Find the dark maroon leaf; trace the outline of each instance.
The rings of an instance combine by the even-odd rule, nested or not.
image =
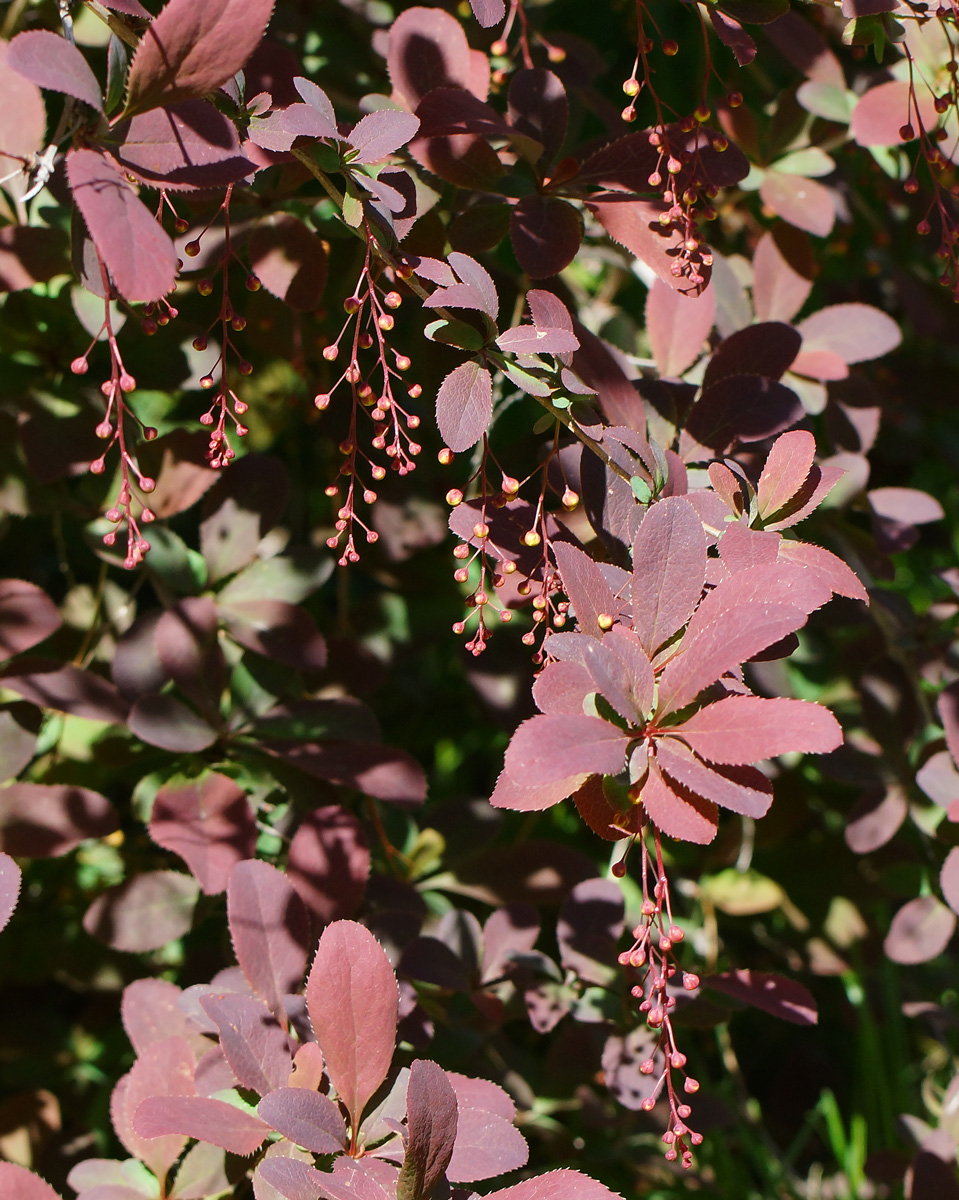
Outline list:
[[[557,274],[572,262],[579,249],[583,234],[583,224],[579,211],[566,201],[557,197],[531,195],[521,199],[512,210],[510,225],[512,243],[519,265],[532,279],[543,279]]]
[[[781,698],[768,699],[755,696],[731,696],[707,706],[687,719],[680,728],[683,739],[701,756],[711,762],[732,765],[750,763],[789,752],[828,753],[842,744],[842,730],[828,709],[812,702]]]
[[[457,1135],[452,1157],[446,1171],[447,1178],[453,1183],[468,1183],[492,1177],[524,1165],[528,1157],[528,1149],[524,1138],[513,1125],[514,1107],[507,1094],[496,1085],[485,1080],[469,1078],[449,1071],[447,1076],[456,1094],[458,1112]]]
[[[354,127],[349,136],[349,143],[357,153],[354,161],[365,164],[377,162],[411,140],[419,128],[419,119],[409,113],[388,109],[384,109],[367,114]]]
[[[959,762],[959,683],[953,682],[943,689],[937,700],[936,705],[943,727],[949,751],[955,761]]]
[[[0,931],[7,925],[15,909],[19,895],[21,880],[21,871],[15,861],[5,853],[0,852]]]
[[[324,922],[352,917],[361,902],[370,870],[370,853],[362,826],[350,811],[338,805],[329,805],[317,809],[302,820],[289,845],[286,869],[287,876],[309,909]]]
[[[928,961],[944,952],[956,927],[956,914],[934,896],[921,896],[908,901],[894,916],[883,944],[886,955],[895,962],[905,965],[912,965]]]
[[[176,602],[160,618],[155,629],[155,644],[160,661],[167,676],[173,680],[182,691],[215,719],[227,672],[226,663],[218,643],[218,615],[215,603],[209,596],[185,598]]]
[[[174,190],[224,186],[250,175],[255,166],[242,155],[235,126],[208,101],[190,100],[168,108],[155,109],[134,117],[115,132],[118,144],[114,153],[120,164],[144,185]]]
[[[35,754],[40,723],[40,714],[34,706],[19,702],[0,706],[0,779],[13,779],[29,764]]]
[[[143,741],[166,750],[182,753],[195,753],[214,745],[219,734],[209,723],[173,696],[149,694],[137,700],[130,711],[127,723],[131,731]]]
[[[718,810],[715,803],[688,790],[677,782],[669,783],[662,774],[655,762],[651,762],[647,779],[641,791],[642,804],[650,820],[664,833],[671,837],[703,845],[709,844],[715,836],[718,826]]]
[[[760,441],[786,430],[802,419],[805,414],[798,396],[788,387],[767,377],[756,375],[726,376],[716,383],[706,386],[690,412],[686,425],[688,433],[703,445],[721,452],[737,441],[746,442]]]
[[[250,454],[232,465],[205,498],[203,509],[204,517],[200,527],[200,547],[209,569],[211,583],[233,574],[254,560],[260,540],[277,524],[285,509],[289,494],[289,481],[287,472],[280,460],[267,455]]]
[[[621,888],[612,880],[596,879],[582,882],[575,887],[560,909],[557,925],[557,938],[563,967],[574,972],[584,981],[606,986],[612,980],[611,970],[617,960],[617,943],[624,928],[624,903]]]
[[[259,1147],[270,1130],[265,1122],[243,1110],[221,1100],[195,1096],[178,1097],[157,1097],[146,1099],[139,1105],[133,1118],[134,1129],[142,1138],[155,1138],[166,1135],[176,1134],[205,1141],[240,1156],[249,1156]]]
[[[352,1128],[356,1128],[367,1102],[386,1077],[393,1057],[398,1015],[398,993],[395,976],[383,949],[366,928],[351,921],[338,921],[327,927],[322,934],[306,988],[307,1004],[316,1037],[324,1055],[328,1077],[350,1113]]]
[[[518,785],[535,786],[555,783],[576,775],[601,774],[617,774],[623,769],[628,738],[616,726],[592,716],[539,715],[523,722],[515,732],[506,753],[505,765],[507,773]]]
[[[262,1096],[286,1085],[292,1066],[288,1037],[267,1007],[259,1000],[243,995],[210,993],[199,998],[202,1008],[218,1028],[220,1046],[238,1083]]]
[[[283,996],[298,989],[306,966],[309,940],[309,919],[303,903],[283,874],[269,864],[255,859],[237,864],[233,870],[227,893],[227,909],[230,932],[238,963],[251,987],[262,997],[277,1016],[283,1015]]]
[[[712,268],[703,264],[695,269],[704,282],[696,283],[690,279],[691,269],[683,260],[685,237],[681,226],[674,222],[663,226],[659,217],[669,210],[662,201],[642,200],[613,193],[599,193],[590,199],[589,206],[607,233],[653,270],[657,276],[672,288],[684,294],[697,296],[707,287]]]
[[[462,26],[452,15],[440,9],[417,6],[400,14],[390,27],[387,63],[395,97],[413,111],[428,92],[439,87],[459,87],[478,93],[474,85],[469,46]],[[485,100],[485,93],[478,98]]]
[[[703,391],[727,378],[754,375],[773,380],[779,379],[789,368],[802,345],[802,336],[789,325],[775,320],[746,327],[725,338],[709,359],[703,379]]]
[[[0,292],[12,292],[28,289],[41,282],[46,282],[54,276],[69,271],[69,259],[66,240],[61,231],[49,228],[17,225],[8,225],[0,229]]]
[[[807,989],[793,980],[777,975],[744,969],[708,976],[702,981],[705,986],[753,1006],[791,1023],[802,1025],[813,1025],[818,1023],[818,1013],[815,1000]]]
[[[158,949],[186,933],[192,924],[193,912],[200,889],[196,880],[190,875],[162,870],[146,872],[105,890],[89,907],[83,919],[83,926],[87,933],[114,949],[129,952],[141,952]]]
[[[315,1153],[330,1154],[341,1152],[347,1145],[346,1128],[338,1108],[329,1097],[305,1088],[282,1086],[262,1099],[257,1108],[258,1114],[275,1129],[295,1144]]]
[[[329,742],[286,745],[278,743],[263,743],[263,748],[289,762],[305,773],[332,783],[342,785],[384,800],[413,805],[422,803],[426,795],[426,779],[421,766],[407,752],[393,747],[367,742],[333,741]]]
[[[248,244],[251,267],[266,289],[296,311],[311,312],[318,306],[327,278],[327,256],[321,240],[299,219],[285,212],[264,217],[254,228]]]
[[[133,113],[202,96],[218,89],[242,68],[262,38],[272,12],[273,0],[218,0],[198,6],[193,0],[168,0],[159,15],[145,30],[133,59],[127,83],[126,112]]]
[[[409,146],[410,153],[426,170],[459,187],[483,191],[496,191],[498,182],[504,173],[504,168],[496,152],[483,136],[476,134],[465,134],[442,137],[416,138]]]
[[[179,855],[186,863],[199,882],[204,893],[210,895],[225,891],[233,868],[240,860],[255,857],[257,834],[255,819],[246,796],[233,780],[216,772],[207,772],[194,782],[164,785],[157,793],[149,824],[150,835],[157,844]]]
[[[739,66],[748,65],[756,56],[756,44],[739,22],[728,16],[716,7],[709,7],[709,19],[721,41],[732,50]]]
[[[574,329],[582,345],[573,358],[573,367],[584,383],[597,393],[605,417],[614,426],[646,431],[644,402],[623,368],[623,360],[617,357],[609,345],[577,323]],[[635,500],[630,489],[625,489],[634,508]]]
[[[318,671],[325,667],[327,659],[325,639],[318,633],[312,617],[305,609],[279,600],[264,599],[260,600],[235,601],[221,606],[220,611],[227,629],[236,642],[248,649],[302,671]]]
[[[411,1066],[407,1091],[407,1119],[408,1137],[405,1156],[397,1184],[397,1200],[420,1200],[431,1195],[433,1189],[442,1178],[451,1160],[457,1133],[457,1098],[445,1072],[432,1061],[416,1059]]]
[[[508,113],[510,122],[515,129],[543,144],[546,159],[551,159],[559,152],[566,137],[569,112],[569,104],[563,83],[552,71],[540,68],[526,68],[515,71],[511,77],[508,98]]]
[[[620,137],[593,153],[580,165],[578,181],[596,186],[633,192],[653,192],[647,178],[657,169],[660,159],[660,149],[653,146],[649,140],[649,130],[643,130]]]
[[[469,0],[474,15],[478,23],[485,28],[493,27],[505,16],[505,0]]]
[[[86,839],[105,837],[120,827],[117,814],[107,799],[99,793],[81,787],[59,784],[14,783],[0,789],[0,850],[20,857],[43,858],[66,854]]]
[[[651,656],[688,621],[702,593],[706,570],[706,541],[700,517],[684,497],[668,497],[648,509],[636,535],[632,550],[633,571],[630,588],[634,627],[647,654]]]
[[[863,854],[870,853],[884,845],[894,836],[907,816],[908,804],[904,793],[897,785],[865,793],[851,810],[845,831],[845,842],[854,853]]]
[[[472,447],[487,430],[492,414],[492,380],[489,372],[474,361],[468,361],[455,368],[444,380],[437,395],[436,406],[436,417],[441,437],[449,448],[455,452],[462,452]]]
[[[10,43],[7,50],[7,62],[9,66],[36,85],[73,96],[102,113],[103,107],[100,87],[94,74],[81,52],[65,38],[45,30],[32,30],[18,34]]]
[[[159,610],[152,610],[138,615],[128,630],[118,639],[111,663],[111,672],[113,680],[124,699],[134,701],[147,694],[159,691],[168,678],[156,649],[155,638],[156,627],[163,613]]]
[[[122,296],[129,301],[155,301],[166,295],[175,284],[176,256],[172,241],[137,196],[115,162],[106,155],[90,149],[74,148],[67,153],[67,173],[72,194],[98,252]]]
[[[127,707],[112,683],[102,677],[80,668],[47,659],[22,659],[8,669],[11,673],[0,678],[3,687],[15,692],[31,703],[43,708],[50,708],[76,716],[113,723],[122,723],[126,718]]]
[[[56,607],[47,595],[37,585],[18,579],[2,579],[0,583],[0,661],[23,652],[43,641],[60,627],[61,619]]]

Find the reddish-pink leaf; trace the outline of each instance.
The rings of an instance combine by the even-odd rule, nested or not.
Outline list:
[[[111,1114],[117,1135],[134,1158],[138,1158],[159,1177],[163,1177],[182,1152],[186,1141],[179,1130],[160,1131],[167,1135],[152,1141],[146,1140],[153,1135],[142,1133],[136,1126],[137,1109],[143,1101],[154,1098],[187,1098],[195,1096],[194,1077],[195,1068],[193,1055],[187,1042],[182,1038],[173,1036],[148,1046],[137,1058],[130,1072],[119,1081],[111,1100]]]
[[[145,185],[173,190],[225,186],[253,173],[254,165],[242,155],[235,125],[206,100],[192,100],[167,108],[156,109],[133,118],[118,129],[115,136],[120,142],[115,151],[117,161]]]
[[[942,866],[940,876],[940,885],[944,898],[953,912],[959,913],[959,847],[953,847],[949,852]]]
[[[705,282],[698,284],[691,283],[688,271],[674,276],[671,267],[679,263],[685,238],[681,228],[675,223],[665,226],[659,220],[661,214],[669,210],[659,201],[641,200],[622,195],[602,193],[591,198],[589,206],[608,234],[653,270],[660,279],[672,288],[684,294],[698,295],[707,287],[712,266],[703,266],[697,269]]]
[[[31,583],[17,579],[2,579],[0,583],[0,661],[23,652],[43,641],[60,627],[61,619],[56,607],[43,590]]]
[[[835,555],[823,548],[806,543],[782,540],[779,544],[778,552],[779,558],[803,566],[816,574],[834,593],[869,603],[869,596],[861,582],[849,566]]]
[[[599,624],[599,617],[615,618],[623,607],[624,599],[616,595],[599,566],[583,551],[569,543],[557,541],[553,543],[553,551],[562,580],[562,584],[576,617],[579,631],[595,638],[601,637],[603,629]],[[604,626],[608,627],[608,622],[604,620]]]
[[[349,143],[357,153],[354,161],[365,164],[379,161],[411,140],[419,128],[419,119],[412,114],[390,109],[383,109],[367,114],[355,125],[348,138]]]
[[[889,80],[869,89],[858,101],[852,113],[849,130],[854,140],[863,146],[897,146],[903,144],[899,131],[905,124],[912,124],[918,135],[918,127],[914,119],[914,105],[918,106],[921,123],[929,131],[940,122],[935,109],[935,97],[928,88],[920,86],[913,90],[907,80]]]
[[[298,137],[334,139],[338,137],[335,121],[309,103],[294,103],[286,107],[275,109],[264,116],[253,117],[248,128],[248,136],[255,145],[269,151],[280,153],[289,151]]]
[[[959,682],[953,682],[943,689],[937,700],[937,709],[944,729],[947,746],[954,761],[959,762]]]
[[[29,160],[41,148],[46,128],[46,115],[41,90],[11,67],[8,61],[10,43],[0,40],[0,93],[3,97],[3,103],[0,107],[0,147],[5,152],[0,158],[0,177],[7,175],[15,166],[8,156]],[[22,195],[27,189],[27,174],[8,180],[2,185],[13,195]]]
[[[823,382],[836,381],[847,378],[849,374],[848,366],[840,356],[830,349],[800,350],[790,368],[793,373]]]
[[[647,654],[651,656],[688,621],[702,594],[706,570],[706,541],[700,516],[684,497],[668,497],[649,507],[633,543],[633,571],[630,588],[634,627]]]
[[[788,258],[783,252],[783,244],[789,244],[786,238],[778,238],[768,231],[760,240],[753,255],[753,284],[752,293],[757,319],[761,322],[789,322],[802,307],[812,288],[812,280],[798,267],[806,265],[795,256]]]
[[[825,237],[831,232],[835,219],[835,208],[831,191],[821,183],[803,176],[768,169],[760,185],[760,196],[766,206],[789,223],[816,236]]]
[[[544,279],[560,273],[572,262],[579,250],[583,234],[582,218],[578,210],[561,198],[533,194],[523,198],[513,207],[510,219],[510,232],[514,251],[519,264],[531,279]]]
[[[241,860],[254,857],[257,835],[255,820],[245,794],[233,780],[216,772],[208,772],[190,783],[162,786],[156,796],[150,820],[150,835],[157,844],[179,855],[197,878],[205,894],[212,895],[225,890],[233,867]]]
[[[0,1162],[0,1192],[6,1200],[60,1200],[60,1196],[46,1181],[26,1168],[11,1162]]]
[[[496,343],[502,350],[514,354],[523,355],[544,353],[554,355],[569,353],[579,348],[579,341],[571,330],[530,325],[520,325],[507,330],[496,339]]]
[[[483,101],[486,93],[475,87],[469,46],[464,30],[457,19],[441,9],[417,6],[402,12],[390,27],[387,64],[395,98],[412,110],[430,90],[440,87],[460,87],[473,92]]]
[[[126,112],[132,113],[203,96],[218,89],[242,68],[263,37],[273,9],[273,0],[209,0],[199,5],[193,0],[168,0],[159,15],[144,31],[133,59],[127,82]]]
[[[136,1110],[133,1120],[134,1129],[141,1138],[155,1138],[167,1135],[179,1135],[204,1141],[240,1156],[249,1156],[259,1147],[270,1130],[266,1122],[233,1105],[216,1099],[194,1096],[178,1097],[156,1097],[144,1100]]]
[[[956,927],[956,914],[934,896],[921,896],[908,901],[894,916],[883,944],[886,955],[895,962],[905,965],[913,965],[928,961],[944,952]]]
[[[503,18],[505,14],[505,0],[469,0],[474,15],[478,23],[485,28],[490,28],[498,24]]]
[[[411,1196],[429,1196],[449,1166],[457,1137],[458,1117],[456,1094],[445,1072],[433,1061],[416,1059],[411,1066],[407,1090],[407,1117],[408,1137],[405,1156],[398,1182],[398,1195],[406,1188]]]
[[[146,977],[133,981],[124,988],[121,1004],[121,1017],[124,1029],[136,1052],[141,1055],[148,1046],[172,1036],[179,1036],[188,1039],[195,1034],[195,1028],[189,1024],[179,1005],[182,990],[175,985],[162,979]]]
[[[881,357],[896,348],[903,338],[898,325],[890,316],[869,305],[858,303],[848,303],[828,306],[810,315],[797,326],[802,342],[803,351],[830,350],[848,365]]]
[[[492,379],[489,371],[473,361],[468,361],[455,368],[444,380],[440,387],[436,402],[436,418],[440,434],[447,446],[455,452],[462,452],[471,448],[487,430],[492,416]]]
[[[857,854],[868,854],[884,845],[894,836],[907,816],[908,804],[902,789],[894,784],[865,793],[857,802],[850,813],[845,832],[845,840],[850,849]]]
[[[309,919],[303,903],[284,875],[268,863],[252,859],[234,866],[227,893],[227,908],[230,931],[238,962],[248,983],[266,1002],[276,1015],[283,1013],[283,996],[298,989],[306,965],[309,934]]]
[[[540,1175],[487,1195],[493,1200],[621,1200],[619,1193],[614,1193],[603,1184],[575,1170],[563,1168]]]
[[[550,663],[537,675],[533,685],[533,699],[542,713],[549,714],[565,714],[580,715],[583,711],[583,702],[587,695],[595,689],[595,684],[589,670],[578,661],[557,661]]]
[[[945,515],[943,508],[936,499],[927,493],[916,489],[901,487],[885,487],[870,490],[867,495],[870,507],[877,516],[902,524],[917,525],[932,522],[943,519]]]
[[[942,750],[929,758],[919,769],[916,774],[916,783],[934,803],[947,810],[949,820],[959,820],[959,772],[948,750]]]
[[[132,952],[155,950],[180,937],[189,930],[199,890],[198,882],[191,876],[171,871],[153,871],[134,876],[123,883],[107,889],[89,907],[83,919],[83,927],[91,936],[117,950]]]
[[[286,1085],[292,1068],[289,1040],[268,1008],[259,999],[233,993],[210,993],[200,997],[201,1006],[218,1028],[221,1048],[238,1083],[262,1096]]]
[[[650,820],[664,833],[671,837],[697,844],[707,844],[713,840],[717,831],[719,815],[717,806],[712,802],[689,791],[677,783],[671,786],[659,770],[655,762],[651,760],[647,778],[642,788],[641,797],[642,804]]]
[[[175,283],[176,255],[172,241],[138,197],[114,161],[106,155],[94,150],[73,148],[67,153],[67,174],[73,196],[99,254],[122,296],[129,301],[155,302],[168,293]]]
[[[306,988],[307,1004],[316,1037],[324,1054],[328,1077],[350,1113],[352,1127],[356,1128],[365,1105],[387,1075],[394,1052],[399,999],[395,975],[381,946],[366,928],[351,921],[338,921],[328,926],[322,934]]]
[[[516,783],[504,768],[499,776],[490,800],[491,806],[521,811],[537,811],[550,807],[572,795],[589,778],[588,774],[578,774],[546,784],[524,785]]]
[[[708,593],[690,620],[684,643],[684,648],[691,637],[717,621],[728,621],[727,614],[732,610],[742,610],[752,604],[782,604],[804,615],[824,605],[830,598],[830,589],[815,574],[793,564],[777,562],[770,564],[760,564],[738,572],[734,577],[725,579]],[[798,617],[795,629],[803,623]]]
[[[773,796],[772,785],[761,772],[747,766],[729,766],[715,769],[705,764],[676,738],[664,737],[656,741],[656,760],[662,772],[676,784],[726,809],[755,818],[764,817],[772,802]]]
[[[734,522],[726,526],[718,545],[722,562],[733,574],[757,566],[769,565],[776,562],[778,555],[778,546],[781,539],[779,534],[755,530],[739,522]]]
[[[790,979],[778,975],[744,969],[740,969],[708,976],[702,981],[704,985],[791,1023],[802,1025],[813,1025],[818,1023],[818,1013],[815,1000],[805,987]]]
[[[272,1146],[254,1171],[253,1181],[256,1200],[277,1200],[277,1196],[285,1200],[315,1200],[321,1195],[324,1182],[328,1177],[307,1162],[279,1155],[271,1156]],[[263,1182],[270,1189],[261,1197]],[[284,1146],[282,1142],[274,1145]]]
[[[332,1174],[320,1174],[320,1195],[323,1200],[394,1200],[396,1185],[396,1173],[392,1165],[371,1156],[359,1161],[354,1160],[346,1156],[340,1156],[335,1160]],[[292,1200],[301,1200],[298,1196]]]
[[[21,882],[21,872],[19,867],[11,857],[4,853],[0,852],[0,931],[7,925],[16,907],[19,895]]]
[[[315,1153],[324,1154],[337,1154],[347,1146],[346,1128],[340,1110],[328,1096],[304,1088],[283,1086],[273,1091],[261,1100],[257,1109],[259,1115],[291,1142]]]
[[[362,826],[350,811],[338,805],[328,805],[315,810],[302,820],[289,845],[286,870],[288,878],[310,910],[325,923],[353,916],[362,899],[370,869],[370,852]]]
[[[631,726],[641,723],[652,709],[654,694],[654,677],[651,663],[635,633],[621,626],[615,626],[604,635],[601,642],[576,635],[584,651],[583,664],[590,672],[599,691]]]
[[[538,715],[522,723],[514,734],[505,756],[505,771],[515,783],[526,786],[538,786],[566,780],[571,776],[592,774],[615,775],[623,769],[628,738],[616,726],[592,716]]]
[[[713,324],[715,312],[715,292],[711,289],[697,298],[685,297],[657,277],[648,293],[645,311],[646,328],[657,370],[661,376],[679,377],[699,358]]]
[[[66,854],[87,839],[105,837],[120,827],[117,814],[108,800],[99,793],[84,788],[61,784],[38,784],[19,782],[0,789],[0,850],[12,855],[35,858],[54,857]]]
[[[10,67],[38,86],[67,94],[81,100],[96,110],[103,111],[100,86],[92,70],[81,52],[65,38],[46,30],[31,30],[19,34],[10,42],[7,51],[7,61]]]
[[[486,1080],[469,1078],[454,1072],[446,1072],[455,1092],[458,1110],[457,1135],[452,1157],[446,1171],[447,1178],[454,1183],[468,1183],[492,1177],[524,1165],[528,1157],[528,1149],[524,1138],[512,1124],[515,1109],[508,1095],[498,1086]]]
[[[803,486],[813,465],[816,450],[815,439],[811,433],[800,429],[781,435],[771,447],[758,483],[757,498],[760,514],[765,518],[773,516],[789,502]]]
[[[751,763],[789,752],[828,753],[842,744],[842,730],[835,718],[826,708],[811,702],[782,698],[767,698],[752,696],[730,696],[707,706],[687,719],[677,731],[700,756],[711,762],[733,765]]]
[[[301,221],[291,214],[278,213],[268,215],[256,225],[249,240],[248,247],[252,269],[266,289],[297,311],[311,312],[319,305],[327,275],[327,255],[321,240]]]

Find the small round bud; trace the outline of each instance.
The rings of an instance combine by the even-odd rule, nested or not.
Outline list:
[[[213,290],[213,284],[211,280],[202,280],[197,285],[197,290],[200,295],[204,297],[207,297],[211,295]],[[163,319],[159,318],[161,324],[164,323]]]
[[[730,108],[739,108],[743,103],[743,96],[741,92],[737,91],[730,91],[727,96],[727,103]]]
[[[568,511],[572,511],[576,509],[580,501],[580,495],[567,486],[561,498],[561,502],[564,509]]]
[[[478,539],[484,539],[488,537],[490,532],[489,526],[482,522],[477,522],[473,527],[473,535]]]
[[[610,630],[614,623],[614,619],[611,615],[604,613],[600,613],[597,617],[597,625],[604,631]]]
[[[907,122],[899,128],[899,137],[904,142],[912,141],[916,135],[914,128],[911,123]]]
[[[329,362],[335,361],[339,353],[339,349],[337,345],[333,344],[323,348],[322,353],[322,357]]]
[[[158,326],[156,321],[151,317],[146,317],[141,322],[141,331],[147,336],[152,336],[157,332]]]
[[[663,41],[662,46],[663,53],[667,56],[671,57],[677,55],[679,51],[679,45],[674,39],[667,39]]]
[[[422,387],[418,383],[411,386],[408,390],[408,394],[411,399],[416,399],[420,397],[422,393]]]
[[[399,308],[402,303],[402,297],[398,291],[390,291],[384,296],[383,300],[386,306],[394,310]]]
[[[252,292],[256,292],[260,290],[262,286],[260,279],[256,275],[251,273],[245,280],[245,286],[248,291]]]
[[[405,372],[411,365],[411,361],[406,355],[400,355],[396,357],[395,364],[398,371]]]
[[[951,103],[951,99],[948,95],[937,96],[934,102],[934,106],[936,113],[942,115],[947,111]]]
[[[455,634],[460,635],[464,633],[465,629],[465,622],[461,621],[456,621],[452,626],[452,630]]]
[[[395,321],[393,316],[387,313],[382,313],[377,319],[377,325],[382,331],[389,332],[395,327]]]
[[[535,547],[541,544],[541,536],[537,530],[532,529],[525,532],[522,537],[523,544],[531,548]]]
[[[696,121],[700,123],[706,122],[710,116],[710,108],[705,104],[700,104],[694,111],[693,115]]]
[[[200,386],[205,390],[211,389],[214,385],[214,379],[210,374],[203,376],[200,380]]]
[[[125,372],[120,375],[119,384],[121,391],[128,393],[136,390],[136,381],[134,377]]]
[[[91,462],[89,470],[90,468],[91,473],[99,475],[103,473],[105,469],[105,461],[103,457],[101,457]]]
[[[350,315],[355,315],[359,310],[361,306],[359,299],[355,296],[349,296],[343,300],[343,308],[346,313]]]
[[[490,47],[490,54],[497,57],[501,57],[507,54],[508,50],[508,44],[506,40],[502,39],[497,39]]]
[[[662,174],[658,171],[653,171],[648,178],[648,183],[650,187],[657,188],[661,186],[662,182]]]
[[[101,439],[105,439],[111,436],[113,428],[110,422],[105,420],[96,426],[95,432],[97,437]]]
[[[446,495],[446,501],[451,507],[455,507],[462,503],[464,497],[462,491],[454,488],[449,490]]]
[[[502,623],[509,623],[512,619],[513,613],[506,609],[501,609],[499,612],[499,618]]]
[[[73,374],[79,375],[86,374],[90,368],[86,357],[77,357],[70,363],[70,369]]]
[[[189,257],[194,258],[200,253],[200,244],[199,240],[193,240],[185,244],[184,249],[184,253]]]
[[[373,479],[379,482],[385,478],[386,474],[386,469],[378,465],[371,468],[371,475]]]
[[[502,491],[508,496],[514,496],[520,491],[520,482],[514,477],[504,475],[502,481]]]
[[[638,82],[635,78],[631,78],[623,82],[623,92],[630,97],[635,97],[640,92],[640,86]]]
[[[916,229],[917,233],[922,236],[925,236],[929,234],[931,230],[931,224],[927,219],[923,219],[917,224]]]
[[[684,1091],[688,1094],[694,1094],[699,1091],[700,1086],[699,1082],[691,1077],[687,1077],[684,1082]]]
[[[239,363],[237,368],[242,375],[247,376],[251,374],[253,370],[252,364],[244,360]]]
[[[646,1097],[641,1104],[641,1108],[643,1111],[650,1112],[655,1108],[655,1101],[653,1097]]]
[[[140,490],[147,493],[152,492],[156,486],[156,481],[149,477],[140,477],[139,484]]]
[[[206,350],[208,346],[208,339],[204,336],[201,335],[194,339],[192,344],[194,349],[199,352],[202,352]]]
[[[681,1069],[686,1065],[687,1059],[685,1055],[677,1051],[670,1055],[670,1066],[675,1069]]]
[[[634,106],[631,104],[624,108],[620,114],[623,121],[629,123],[635,121],[636,117],[636,111]]]

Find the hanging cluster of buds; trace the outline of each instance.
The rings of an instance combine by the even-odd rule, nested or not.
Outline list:
[[[413,271],[402,265],[388,275],[373,254],[373,234],[367,227],[367,249],[361,273],[352,294],[344,300],[345,321],[336,338],[322,350],[322,356],[330,365],[344,359],[346,364],[325,391],[315,395],[315,407],[325,411],[337,389],[345,385],[350,389],[352,404],[348,433],[338,448],[344,459],[338,471],[343,480],[326,487],[326,496],[338,503],[335,533],[326,540],[331,550],[341,546],[340,566],[359,561],[355,527],[362,529],[367,543],[376,543],[378,535],[356,512],[358,501],[370,507],[378,499],[374,485],[384,479],[389,468],[403,477],[414,470],[422,447],[413,435],[420,425],[420,416],[406,407],[408,400],[416,401],[423,393],[419,383],[408,384],[403,377],[412,361],[388,343],[395,324],[394,312],[400,307],[403,298],[393,285],[394,278],[409,278]],[[406,396],[397,398],[400,384]]]
[[[620,964],[640,972],[640,981],[631,989],[651,1031],[659,1034],[655,1050],[639,1067],[641,1074],[657,1077],[652,1091],[642,1102],[641,1109],[650,1113],[662,1097],[668,1105],[668,1126],[662,1136],[667,1161],[678,1161],[688,1170],[693,1164],[692,1147],[699,1146],[704,1138],[686,1125],[692,1109],[685,1098],[699,1091],[699,1082],[685,1072],[687,1058],[678,1048],[672,1018],[677,998],[670,992],[678,975],[686,992],[699,988],[699,977],[680,968],[675,961],[675,947],[684,940],[684,930],[673,921],[668,882],[663,863],[659,831],[651,826],[655,845],[655,860],[651,858],[644,834],[639,835],[641,844],[642,918],[633,931],[634,945],[619,956]],[[624,875],[625,858],[614,869],[614,874]]]

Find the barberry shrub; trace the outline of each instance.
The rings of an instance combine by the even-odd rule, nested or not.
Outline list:
[[[215,1200],[468,1199],[477,1184],[511,1200],[596,1200],[616,1194],[948,1197],[956,1194],[954,987],[944,966],[959,911],[959,684],[954,645],[959,578],[942,522],[956,511],[954,416],[947,401],[958,292],[956,14],[951,7],[844,0],[841,9],[768,0],[621,7],[472,0],[469,6],[233,0],[17,2],[0,22],[0,248],[4,576],[0,583],[0,921],[7,953],[0,1185],[15,1200]]]

